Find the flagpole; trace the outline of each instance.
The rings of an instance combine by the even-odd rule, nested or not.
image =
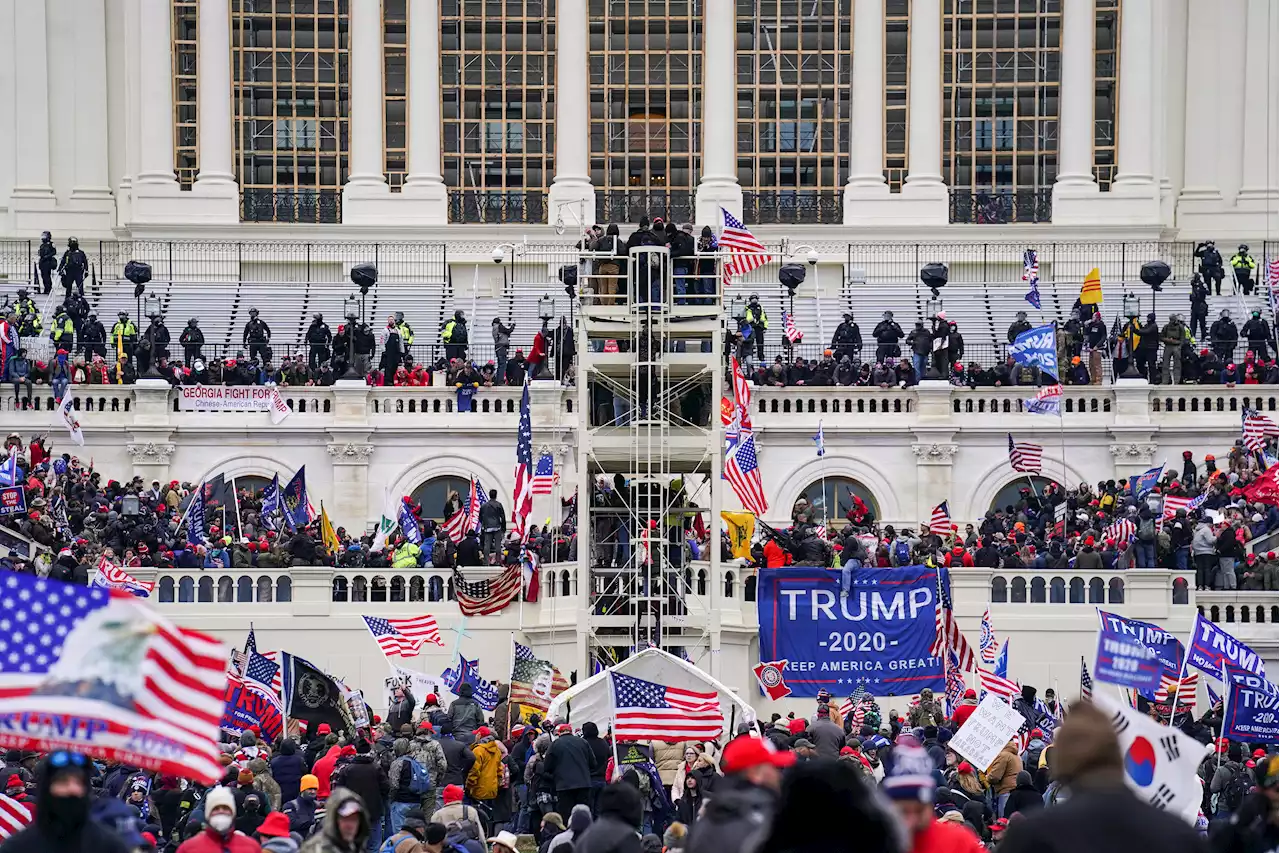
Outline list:
[[[617,706],[616,685],[613,674],[610,673],[609,678],[610,686],[611,708],[611,725],[610,730],[613,753],[614,765],[614,774],[619,775],[619,768],[620,764],[618,751],[617,714]],[[606,778],[605,783],[609,784],[612,780]]]
[[[508,689],[507,709],[505,729],[509,737],[511,725],[511,707],[513,703],[510,693],[514,683],[515,667],[515,632],[511,632],[510,637],[510,673]]]
[[[188,506],[181,517],[175,535],[180,532],[184,523],[186,523],[188,516],[197,497],[203,501],[203,486],[206,480],[202,479],[196,488],[192,495],[192,500],[188,502]],[[203,537],[203,530],[200,535]]]
[[[1223,707],[1222,723],[1219,728],[1218,735],[1218,739],[1225,737],[1225,731],[1227,716],[1227,709],[1230,697],[1231,684],[1227,679],[1225,656],[1220,662],[1220,667],[1222,675],[1222,682],[1224,686],[1224,693],[1222,697]],[[1217,754],[1217,769],[1221,768],[1223,750],[1221,750],[1215,739],[1214,747]]]
[[[238,494],[236,486],[236,478],[233,476],[231,481],[233,498],[236,527],[236,535],[240,536],[242,529],[240,510],[238,500]]]

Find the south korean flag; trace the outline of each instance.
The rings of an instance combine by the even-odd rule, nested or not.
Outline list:
[[[1095,693],[1093,702],[1109,716],[1119,742],[1127,785],[1142,799],[1161,809],[1180,815],[1194,825],[1201,800],[1201,786],[1196,774],[1199,763],[1210,748],[1177,730],[1161,724],[1103,693]]]

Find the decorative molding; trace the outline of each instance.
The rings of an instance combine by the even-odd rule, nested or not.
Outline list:
[[[172,443],[162,442],[138,442],[126,444],[126,449],[133,459],[134,464],[157,465],[168,465],[171,457],[176,450],[176,446]]]
[[[1128,460],[1149,459],[1159,450],[1158,445],[1151,443],[1118,443],[1110,445],[1110,451],[1114,459],[1118,462]]]
[[[375,448],[372,444],[354,443],[349,442],[345,443],[336,443],[327,445],[327,451],[334,462],[340,464],[368,464]]]
[[[930,464],[947,465],[952,464],[953,458],[960,448],[957,444],[943,443],[917,443],[912,445],[912,453],[924,464]]]

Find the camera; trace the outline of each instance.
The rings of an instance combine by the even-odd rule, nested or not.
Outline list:
[[[496,264],[501,264],[505,257],[505,252],[501,247],[495,246],[491,252],[491,259]]]

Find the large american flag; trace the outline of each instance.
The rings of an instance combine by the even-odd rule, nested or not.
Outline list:
[[[859,683],[851,694],[839,708],[838,712],[842,720],[848,717],[851,712],[856,712],[852,722],[852,727],[855,735],[860,728],[865,718],[866,708],[864,702],[868,695],[866,689],[865,684]]]
[[[1265,448],[1269,439],[1280,438],[1280,426],[1269,418],[1252,409],[1244,408],[1242,412],[1242,436],[1245,446],[1253,452],[1259,452]]]
[[[1184,510],[1190,514],[1201,506],[1208,497],[1208,493],[1203,493],[1195,498],[1180,496],[1165,496],[1163,500],[1163,518],[1168,519],[1174,518],[1178,510]]]
[[[947,712],[948,716],[952,715],[962,699],[965,689],[965,681],[960,669],[958,661],[954,653],[949,651],[947,655],[947,663],[944,674],[945,696],[948,705]]]
[[[766,264],[769,258],[764,247],[741,222],[725,209],[721,207],[724,223],[723,230],[719,241],[721,249],[730,252],[730,258],[723,266],[723,278],[725,285],[730,284],[733,276],[744,275]]]
[[[1127,519],[1121,519],[1103,529],[1103,540],[1113,539],[1119,544],[1127,543],[1132,538],[1136,535],[1136,525],[1131,521]]]
[[[1020,694],[1021,687],[1016,683],[978,666],[979,681],[983,690],[997,695],[1003,698],[1010,699]]]
[[[793,315],[783,311],[784,334],[788,341],[793,344],[799,341],[803,338],[803,334],[796,326]]]
[[[764,491],[757,453],[753,435],[743,431],[741,439],[725,459],[725,477],[745,508],[760,518],[768,511],[768,503]]]
[[[1084,657],[1082,655],[1081,662],[1080,689],[1082,699],[1091,699],[1093,691],[1093,681]]]
[[[537,709],[544,714],[550,706],[551,701],[570,687],[567,680],[551,662],[539,659],[531,648],[513,640],[514,646],[514,658],[509,697],[511,702]]]
[[[750,429],[752,425],[750,409],[751,395],[750,385],[744,375],[736,356],[732,356],[731,361],[733,385],[736,409],[738,414],[738,427],[746,429]]]
[[[963,671],[973,671],[976,666],[975,657],[973,652],[955,620],[949,588],[950,584],[949,572],[943,567],[937,567],[937,577],[935,611],[935,638],[930,650],[932,656],[942,658],[945,650],[949,650],[955,654],[959,665]]]
[[[5,839],[17,833],[32,822],[33,814],[31,806],[25,803],[20,802],[0,792],[0,839]]]
[[[999,648],[999,644],[995,636],[991,620],[989,608],[983,614],[980,625],[980,634],[979,649],[982,663],[992,665],[996,663]]]
[[[538,457],[535,469],[533,483],[533,495],[551,495],[554,487],[560,480],[560,475],[554,471],[554,460],[551,453],[543,453]]]
[[[532,432],[531,423],[529,383],[526,379],[521,397],[514,482],[512,519],[514,531],[522,542],[526,539],[528,531],[527,520],[532,511],[533,485]]]
[[[651,740],[670,742],[715,740],[723,733],[724,723],[717,692],[692,691],[663,685],[615,672],[610,672],[615,702],[614,733],[618,741]]]
[[[520,565],[511,565],[506,567],[500,575],[475,581],[466,581],[460,573],[455,573],[455,591],[460,610],[465,616],[488,615],[501,611],[515,599],[522,587],[522,571]]]
[[[1040,473],[1042,469],[1042,462],[1043,446],[1028,442],[1015,442],[1010,432],[1008,438],[1008,454],[1011,467],[1016,471],[1022,473]]]
[[[442,524],[441,528],[453,542],[460,542],[471,531],[477,529],[479,522],[479,509],[487,500],[487,496],[479,482],[476,478],[471,478],[468,494],[462,506],[448,519]]]
[[[155,586],[155,582],[142,582],[111,562],[104,556],[100,556],[97,566],[97,570],[90,585],[96,587],[121,590],[142,598],[148,598]]]
[[[249,651],[247,655],[243,671],[243,676],[245,680],[252,682],[269,691],[274,691],[273,683],[280,675],[280,665],[266,656],[255,651]]]
[[[362,617],[367,627],[385,656],[409,657],[418,655],[424,642],[429,642],[439,646],[444,646],[435,618],[429,615],[410,618],[390,619],[367,615]]]
[[[65,749],[212,784],[222,777],[218,745],[226,682],[227,646],[199,632],[176,626],[131,595],[3,571],[0,584],[0,718],[26,719],[27,725],[0,730],[0,748],[50,750]]]
[[[929,524],[930,532],[943,536],[951,534],[951,518],[947,501],[943,501],[938,505],[933,508]]]

